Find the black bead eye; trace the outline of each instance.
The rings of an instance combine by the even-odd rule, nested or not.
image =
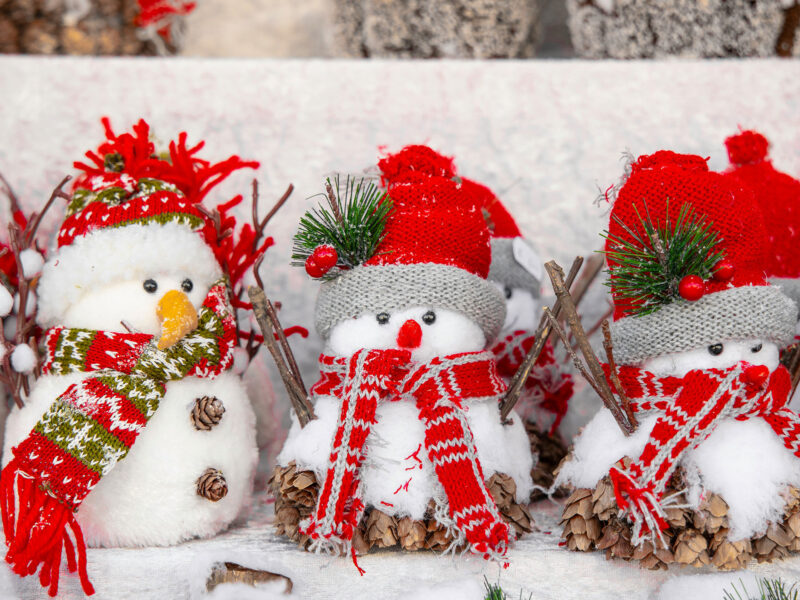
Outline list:
[[[193,283],[190,279],[186,279],[185,278],[181,284],[181,287],[184,292],[187,293],[191,292],[193,288]]]
[[[422,317],[423,322],[428,325],[432,325],[436,320],[436,316],[435,312],[431,311],[427,311]]]
[[[708,346],[708,351],[710,354],[715,356],[720,355],[723,351],[723,344],[719,343],[711,345]]]
[[[751,348],[751,352],[753,353],[757,353],[761,351],[762,347],[762,344],[760,343]]]
[[[377,321],[380,325],[384,325],[388,323],[390,319],[390,315],[385,312],[383,312],[376,315],[376,319]]]
[[[158,288],[158,285],[156,281],[152,279],[148,279],[143,282],[143,287],[146,292],[151,293],[155,293]]]
[[[510,287],[504,287],[504,291],[505,297],[506,299],[510,299],[512,296],[513,291],[512,290]]]

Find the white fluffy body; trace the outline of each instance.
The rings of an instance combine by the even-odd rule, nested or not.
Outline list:
[[[229,371],[212,380],[189,377],[168,383],[161,404],[125,458],[100,480],[82,503],[77,514],[88,544],[95,546],[171,545],[193,537],[208,537],[227,527],[249,504],[257,455],[254,414],[241,380]],[[172,224],[127,227],[96,232],[58,251],[45,265],[39,286],[41,302],[40,321],[44,327],[57,323],[65,326],[125,332],[122,322],[134,330],[155,335],[161,332],[155,309],[160,299],[168,290],[181,290],[186,279],[192,280],[192,290],[186,293],[196,310],[200,307],[211,285],[222,274],[212,253],[197,234],[183,227]],[[37,380],[23,409],[13,409],[6,423],[3,461],[9,462],[12,447],[26,437],[49,405],[71,385],[93,374],[85,373],[64,376],[45,375]],[[191,411],[197,398],[216,395],[226,409],[219,424],[208,431],[197,431],[191,421]],[[196,482],[208,467],[221,471],[227,483],[228,494],[216,503],[197,495]],[[149,278],[157,282],[155,293],[146,292],[142,283]]]
[[[192,277],[194,290],[190,297],[195,303],[199,296],[201,302],[211,283],[221,276],[221,271],[211,251],[198,234],[179,224],[170,222],[166,224],[131,225],[115,229],[98,230],[60,249],[45,262],[38,288],[39,300],[38,321],[44,328],[64,323],[70,326],[120,330],[118,318],[122,313],[140,331],[154,333],[159,327],[141,283],[150,277],[159,281],[159,291],[149,296],[157,301],[167,289],[179,289],[183,278]]]
[[[14,305],[14,298],[5,286],[0,285],[0,318],[3,318],[9,315]]]
[[[367,440],[368,458],[361,472],[362,488],[365,502],[391,514],[422,519],[431,498],[444,498],[444,493],[427,458],[424,446],[424,428],[415,406],[406,402],[383,402],[378,406],[376,422]],[[487,343],[479,327],[460,313],[439,309],[434,310],[437,321],[427,326],[420,319],[431,308],[415,307],[391,314],[389,322],[384,325],[378,324],[374,313],[341,322],[332,329],[327,351],[345,357],[364,347],[385,349],[397,347],[396,340],[398,330],[407,319],[417,319],[423,332],[420,346],[411,353],[415,361],[426,361],[436,356],[482,350]],[[533,463],[526,432],[518,415],[512,412],[510,425],[501,425],[497,403],[465,401],[467,416],[475,441],[484,475],[487,479],[494,473],[504,473],[514,478],[517,485],[516,500],[525,502],[533,488],[530,473]],[[313,470],[320,481],[324,480],[341,403],[339,399],[331,396],[317,398],[315,408],[317,418],[303,428],[294,419],[287,440],[277,460],[283,466],[294,459],[299,468]]]
[[[706,493],[718,493],[729,504],[730,540],[747,538],[764,531],[769,521],[780,519],[785,502],[783,493],[787,485],[800,486],[800,460],[784,447],[780,439],[763,419],[755,418],[743,421],[728,418],[720,422],[712,434],[697,447],[687,452],[681,462],[687,473],[689,503],[696,508]],[[575,486],[593,488],[615,462],[625,456],[636,460],[643,450],[657,419],[655,415],[642,419],[636,432],[628,438],[624,435],[607,409],[602,408],[576,438],[571,460],[563,465],[556,480],[557,484],[570,483]],[[750,351],[761,341],[749,340],[741,342],[727,342],[723,351],[728,361],[719,361],[720,356],[712,356],[704,349],[705,355],[696,350],[650,360],[645,366],[661,375],[683,375],[689,364],[694,368],[726,368],[746,357],[751,364],[765,364],[771,369],[777,368],[777,348],[764,342],[760,353]],[[660,372],[655,369],[673,365],[673,371]]]
[[[19,260],[22,266],[22,273],[25,278],[32,278],[40,274],[44,263],[44,259],[40,253],[34,249],[29,248],[20,252]]]
[[[19,344],[13,349],[10,359],[11,365],[14,370],[19,373],[29,373],[33,371],[36,366],[36,356],[32,348],[26,344]]]

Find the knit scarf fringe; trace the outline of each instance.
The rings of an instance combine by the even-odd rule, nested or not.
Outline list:
[[[52,597],[57,595],[62,552],[66,557],[68,571],[77,571],[85,594],[95,593],[87,573],[86,545],[75,514],[81,502],[103,475],[124,457],[157,408],[167,382],[188,375],[213,377],[231,366],[236,329],[224,282],[218,282],[211,289],[199,314],[200,326],[172,348],[162,351],[156,350],[154,336],[59,328],[49,331],[45,344],[48,353],[42,372],[56,374],[97,371],[97,375],[70,386],[48,409],[27,438],[13,449],[14,457],[0,473],[0,509],[7,547],[6,560],[15,573],[23,577],[39,572],[39,581]],[[91,424],[82,445],[60,438],[64,431],[72,431],[72,417]]]
[[[678,493],[663,497],[667,484],[684,455],[708,438],[724,418],[743,420],[759,417],[765,420],[788,449],[800,458],[800,417],[786,406],[791,388],[789,373],[782,365],[773,372],[768,381],[761,384],[752,382],[746,363],[741,363],[727,370],[712,369],[691,371],[683,377],[660,377],[636,367],[624,366],[618,371],[621,383],[635,413],[639,415],[656,413],[658,417],[640,457],[626,467],[620,461],[608,471],[619,508],[632,524],[632,542],[635,546],[645,540],[666,547],[662,531],[668,528],[666,509],[686,506],[678,504]]]
[[[410,352],[403,350],[360,350],[349,358],[320,356],[321,380],[311,389],[314,395],[332,394],[341,398],[342,403],[332,447],[327,474],[315,509],[310,518],[301,523],[300,531],[312,539],[310,550],[329,553],[348,552],[356,559],[351,540],[366,508],[361,497],[359,474],[367,454],[366,441],[375,422],[378,402],[394,400],[415,402],[425,426],[425,450],[448,500],[437,505],[436,518],[451,533],[454,540],[449,549],[463,547],[488,559],[505,561],[511,530],[502,518],[485,485],[472,434],[461,401],[471,398],[496,398],[505,388],[496,372],[492,355],[488,352],[468,353],[436,358],[426,364],[410,365]]]

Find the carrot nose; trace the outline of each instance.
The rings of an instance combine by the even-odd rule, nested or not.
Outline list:
[[[770,373],[768,367],[764,365],[757,365],[748,367],[744,370],[743,377],[744,381],[756,386],[761,386],[767,379]]]
[[[176,290],[170,290],[160,299],[157,305],[157,315],[162,327],[162,334],[158,342],[157,347],[162,350],[172,346],[179,341],[188,333],[197,328],[198,324],[198,315],[194,307],[186,294]]]
[[[412,349],[417,347],[421,344],[422,331],[420,325],[414,320],[407,320],[401,327],[397,336],[397,343],[399,347]]]

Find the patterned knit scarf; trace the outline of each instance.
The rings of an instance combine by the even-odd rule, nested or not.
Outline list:
[[[568,403],[573,393],[573,381],[570,374],[562,371],[556,361],[552,345],[548,340],[532,369],[525,385],[526,394],[533,402],[535,406],[556,416],[548,434],[555,434],[568,409]],[[519,368],[535,342],[535,335],[525,330],[516,330],[495,344],[491,351],[496,355],[498,371],[503,378],[510,380]]]
[[[728,370],[711,369],[690,371],[683,377],[660,377],[635,367],[624,366],[619,369],[620,381],[635,413],[640,415],[657,414],[658,418],[641,455],[626,468],[619,465],[612,467],[609,473],[620,509],[626,511],[633,524],[633,542],[638,543],[646,537],[656,537],[663,543],[662,530],[667,528],[664,509],[671,501],[662,497],[669,479],[686,452],[698,446],[713,432],[720,421],[726,418],[741,420],[757,417],[764,419],[794,454],[800,456],[800,417],[786,406],[791,386],[789,373],[782,365],[765,381],[766,367],[748,367],[746,363],[740,363]],[[754,377],[753,372],[760,373],[761,377]]]
[[[54,375],[93,372],[92,376],[72,385],[52,403],[26,439],[13,449],[14,457],[0,475],[0,505],[7,548],[6,560],[20,576],[33,575],[41,564],[40,581],[53,597],[57,592],[62,549],[71,573],[77,568],[85,594],[94,593],[86,571],[85,543],[74,513],[99,480],[127,455],[142,430],[156,411],[166,391],[166,382],[189,376],[214,377],[232,366],[232,352],[235,342],[235,320],[227,298],[227,285],[218,281],[210,290],[198,315],[198,327],[171,348],[158,351],[154,337],[146,334],[124,333],[57,327],[47,333],[43,373]]]
[[[367,453],[366,441],[375,422],[378,403],[387,400],[414,402],[425,427],[424,449],[446,494],[448,517],[441,516],[456,538],[455,545],[467,544],[470,550],[487,558],[501,559],[506,554],[510,529],[500,516],[494,501],[487,489],[475,445],[462,402],[467,399],[496,401],[504,386],[496,371],[494,359],[490,352],[465,353],[436,358],[425,364],[410,364],[410,352],[404,350],[360,350],[348,359],[323,355],[320,359],[321,379],[311,390],[314,395],[334,395],[342,400],[326,478],[314,512],[301,526],[301,531],[314,539],[316,549],[350,548],[355,561],[351,540],[365,509],[360,493],[360,470]]]

